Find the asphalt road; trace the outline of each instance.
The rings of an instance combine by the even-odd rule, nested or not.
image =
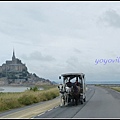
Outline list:
[[[80,104],[80,102],[78,106],[72,106],[72,105],[64,107],[58,107],[46,112],[35,117],[33,118],[120,118],[120,93],[117,92],[113,90],[109,89],[104,89],[100,87],[92,86],[91,85],[87,91],[87,100],[84,104]]]
[[[82,104],[79,103],[77,106],[73,105],[70,105],[62,107],[59,106],[60,101],[59,97],[52,100],[35,104],[25,107],[8,111],[3,113],[0,113],[0,118],[38,118],[120,118],[120,93],[113,90],[99,87],[93,86],[88,86],[88,89],[86,93],[86,102],[85,102]]]

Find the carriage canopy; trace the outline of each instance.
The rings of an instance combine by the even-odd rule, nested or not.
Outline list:
[[[59,78],[60,80],[62,75],[63,79],[63,83],[67,82],[68,78],[70,80],[74,78],[79,78],[79,81],[83,81],[84,80],[85,82],[85,74],[83,73],[64,73],[66,74],[61,74],[61,76],[59,76]]]

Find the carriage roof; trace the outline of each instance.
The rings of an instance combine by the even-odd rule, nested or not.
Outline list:
[[[78,76],[85,76],[85,74],[83,73],[68,73],[60,75],[64,77],[68,77],[75,76],[73,77]]]

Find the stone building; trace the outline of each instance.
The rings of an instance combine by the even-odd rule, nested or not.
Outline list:
[[[11,85],[10,84],[14,85],[18,84],[16,85],[20,84],[18,85],[23,85],[28,84],[26,85],[45,84],[52,84],[51,81],[41,78],[38,77],[35,73],[33,74],[28,72],[26,65],[21,62],[21,60],[15,57],[15,53],[13,49],[13,51],[12,60],[7,60],[5,64],[4,62],[1,67],[0,65],[0,85],[9,85],[7,84]]]
[[[5,73],[14,72],[18,72],[27,71],[27,69],[26,65],[21,62],[21,60],[19,60],[19,59],[15,57],[15,53],[13,49],[13,53],[12,60],[7,60],[6,63],[2,64],[2,66],[0,66],[0,73]]]

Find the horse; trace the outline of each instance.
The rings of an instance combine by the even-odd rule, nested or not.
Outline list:
[[[66,103],[69,104],[67,103],[71,102],[71,87],[65,86],[66,98]]]
[[[77,86],[76,84],[73,84],[72,88],[71,86],[71,91],[72,101],[73,103],[75,99],[75,105],[78,105],[78,100],[80,100],[80,86]]]
[[[61,83],[58,87],[60,95],[60,106],[61,106],[65,105],[66,101],[66,97],[65,86],[62,84]]]

